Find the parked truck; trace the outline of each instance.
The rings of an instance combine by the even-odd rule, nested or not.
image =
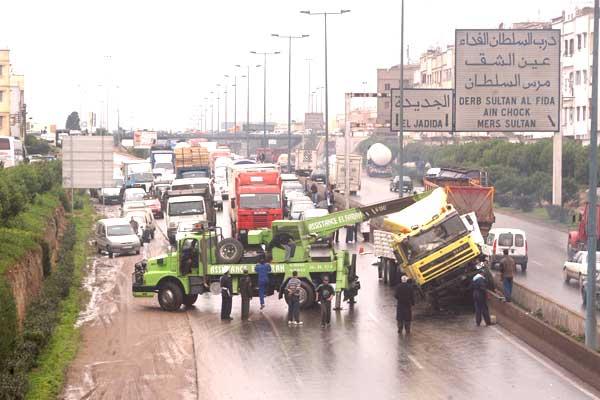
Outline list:
[[[335,164],[330,167],[330,175],[329,180],[330,184],[334,185],[334,189],[336,192],[345,193],[346,188],[345,187],[345,158],[344,154],[337,154],[335,157]],[[350,154],[349,157],[349,163],[350,167],[349,180],[350,185],[349,190],[351,195],[355,195],[361,188],[362,162],[362,157],[359,155]]]
[[[211,170],[209,160],[209,153],[207,149],[203,147],[180,147],[175,149],[175,173],[177,178],[211,177]]]
[[[270,228],[273,221],[283,219],[282,184],[280,172],[276,170],[267,170],[260,168],[260,163],[254,168],[232,169],[233,173],[230,179],[231,188],[229,192],[230,198],[230,215],[232,235],[247,244],[247,235],[250,230],[260,228]]]
[[[174,151],[169,148],[166,148],[166,146],[152,146],[150,153],[150,160],[152,167],[152,173],[156,175],[161,175],[174,173],[175,156]]]
[[[168,190],[165,194],[163,200],[164,205],[165,223],[167,230],[167,236],[170,243],[175,244],[176,235],[179,225],[183,223],[189,224],[198,223],[212,227],[216,226],[216,218],[213,194],[209,182],[203,187],[196,187],[192,189],[174,190]]]
[[[127,160],[122,162],[122,170],[125,183],[125,187],[141,187],[148,191],[152,185],[154,178],[152,171],[152,167],[150,162],[146,160]]]
[[[588,228],[587,224],[590,211],[588,202],[586,201],[582,212],[578,216],[578,221],[579,221],[577,230],[568,232],[568,238],[567,253],[568,261],[573,261],[575,254],[579,251],[587,251],[588,239]],[[600,239],[600,204],[598,204],[596,210],[596,237]],[[600,196],[600,188],[597,191]]]
[[[307,177],[311,175],[312,171],[317,169],[318,162],[317,155],[317,151],[308,149],[297,149],[295,155],[295,171],[297,175]]]
[[[427,173],[423,181],[425,190],[432,190],[439,187],[443,188],[447,194],[448,200],[461,215],[471,212],[475,212],[482,235],[485,239],[495,220],[495,216],[493,211],[494,197],[494,188],[487,185],[487,173],[477,170],[465,170],[445,168],[432,168]]]
[[[393,159],[391,150],[385,145],[381,143],[375,143],[367,150],[367,175],[371,177],[388,177],[392,175],[392,170],[391,163]]]
[[[440,298],[450,296],[463,296],[467,293],[469,284],[476,273],[477,260],[481,252],[480,246],[483,240],[477,226],[476,216],[472,212],[468,217],[462,218],[452,204],[448,203],[448,197],[443,188],[437,188],[420,201],[397,213],[387,216],[383,221],[383,229],[374,231],[374,255],[379,258],[379,274],[394,285],[402,274],[409,275],[422,293],[435,305]]]
[[[272,271],[269,275],[268,296],[278,290],[281,296],[286,283],[296,270],[301,281],[300,296],[301,307],[309,307],[316,302],[316,288],[326,274],[335,284],[336,306],[340,305],[343,293],[345,299],[353,300],[361,287],[356,272],[356,255],[351,255],[348,251],[329,249],[326,254],[312,257],[309,248],[317,241],[328,237],[339,228],[398,211],[412,204],[424,194],[411,197],[397,199],[346,210],[302,221],[279,220],[274,221],[271,228],[253,229],[248,232],[248,242],[251,247],[266,248],[266,257],[271,258]],[[212,285],[218,285],[220,276],[227,270],[233,278],[233,293],[239,293],[239,279],[245,270],[249,272],[255,291],[257,286],[255,267],[259,254],[246,252],[242,243],[234,238],[223,238],[220,228],[199,227],[197,231],[182,234],[178,239],[176,251],[136,263],[132,279],[132,292],[135,297],[152,297],[157,294],[161,308],[168,311],[177,311],[183,304],[190,306],[195,303],[199,295],[209,291]],[[294,254],[286,262],[285,251],[273,243],[275,238],[279,243],[285,237],[293,239],[297,246]]]

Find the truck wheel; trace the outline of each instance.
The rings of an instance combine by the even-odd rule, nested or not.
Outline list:
[[[168,281],[160,285],[158,296],[159,303],[162,309],[166,311],[176,311],[180,308],[182,303],[184,299],[184,295],[182,289],[175,282]]]
[[[301,281],[300,296],[300,308],[305,309],[311,307],[315,301],[315,290],[312,284],[311,284],[303,280]]]
[[[220,241],[217,245],[217,262],[225,264],[233,264],[238,263],[243,255],[244,250],[242,244],[239,240],[232,238],[227,238]]]
[[[194,305],[194,304],[197,300],[198,296],[198,294],[188,294],[190,295],[185,295],[183,299],[183,303],[186,307],[190,307]]]

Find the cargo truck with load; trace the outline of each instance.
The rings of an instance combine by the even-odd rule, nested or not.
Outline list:
[[[253,168],[244,167],[240,169],[233,168],[230,180],[230,215],[232,235],[247,244],[247,235],[250,230],[260,228],[270,228],[273,221],[283,219],[282,186],[282,181],[279,171],[261,169],[259,163]]]
[[[207,149],[203,147],[179,147],[174,149],[175,155],[175,170],[176,178],[186,178],[211,177],[211,171],[209,159],[209,153]]]
[[[495,216],[493,211],[494,199],[494,188],[487,185],[487,173],[477,170],[465,170],[446,168],[431,168],[426,174],[423,180],[425,190],[432,190],[439,187],[443,188],[447,195],[448,203],[452,204],[459,214],[463,215],[471,212],[475,212],[480,229],[484,239],[495,221]]]
[[[154,179],[152,172],[152,167],[150,161],[144,160],[125,160],[122,165],[122,171],[125,182],[125,187],[129,188],[134,187],[141,187],[148,192],[153,183]]]
[[[468,285],[477,272],[476,266],[481,250],[483,239],[479,231],[476,217],[474,213],[462,218],[454,207],[448,203],[447,193],[440,187],[430,192],[427,197],[397,213],[390,215],[383,220],[383,229],[374,231],[374,255],[379,258],[379,272],[389,278],[393,285],[403,273],[411,277],[423,295],[428,296],[431,302],[435,304],[439,298],[450,296],[464,296],[467,292]]]
[[[345,193],[346,188],[345,187],[345,158],[344,154],[337,154],[335,157],[335,164],[330,167],[330,172],[329,183],[334,186],[335,192]],[[349,154],[349,167],[350,165],[349,182],[350,186],[349,191],[351,195],[356,195],[356,193],[360,191],[361,187],[362,163],[362,157],[359,155]]]
[[[160,175],[167,174],[171,174],[174,172],[175,156],[174,151],[169,148],[166,148],[166,146],[153,146],[150,151],[150,160],[152,167],[152,172],[155,176]]]
[[[388,177],[392,175],[392,170],[391,163],[393,158],[391,150],[385,145],[381,143],[375,143],[367,150],[367,163],[366,170],[368,177]]]
[[[307,177],[311,175],[312,171],[317,169],[318,162],[317,155],[317,151],[308,149],[297,149],[295,155],[295,173],[300,176],[303,176]]]
[[[296,270],[301,281],[300,300],[302,307],[309,307],[316,302],[316,288],[326,274],[335,284],[336,306],[340,305],[343,293],[345,299],[352,300],[358,293],[360,285],[356,271],[356,255],[351,255],[348,251],[330,249],[324,254],[313,256],[310,250],[312,244],[329,236],[339,228],[398,211],[414,203],[423,194],[350,209],[302,221],[275,220],[271,228],[256,229],[248,231],[248,242],[250,246],[262,248],[267,259],[271,259],[272,270],[267,291],[268,296],[278,290],[282,296],[282,288]],[[177,311],[183,304],[190,306],[195,303],[199,295],[209,291],[212,285],[217,285],[224,271],[229,271],[233,279],[233,292],[238,293],[239,280],[245,269],[249,272],[255,291],[257,284],[255,269],[258,254],[247,255],[241,242],[233,238],[224,239],[220,228],[209,228],[199,225],[196,232],[182,232],[178,237],[176,251],[136,263],[132,278],[132,292],[135,297],[152,297],[157,294],[160,307],[167,311]],[[296,243],[296,251],[286,260],[286,251],[277,246],[285,237],[290,238]]]

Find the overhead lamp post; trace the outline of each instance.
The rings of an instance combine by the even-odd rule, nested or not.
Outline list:
[[[228,85],[228,81],[229,75],[224,75],[225,79],[224,89],[225,87],[224,96],[224,102],[225,100],[224,108],[225,128],[225,132],[228,133],[228,127],[227,108],[228,104],[227,103]]]
[[[279,38],[288,39],[289,43],[288,54],[288,159],[287,164],[288,172],[291,171],[291,62],[292,58],[291,54],[292,48],[292,39],[299,39],[308,37],[310,36],[306,34],[296,35],[286,35],[272,34],[271,36]]]
[[[324,38],[325,68],[325,164],[326,174],[325,185],[328,190],[329,186],[329,140],[328,117],[328,68],[327,57],[328,53],[327,48],[327,15],[341,15],[350,12],[350,10],[343,9],[336,12],[313,12],[309,10],[300,11],[300,13],[308,15],[316,15],[324,17]]]
[[[404,0],[401,0],[401,30],[400,45],[401,49],[400,66],[399,104],[400,102],[399,113],[400,127],[398,137],[398,155],[397,159],[398,163],[399,179],[400,188],[399,193],[399,197],[403,197],[404,192],[403,185],[403,176],[404,172],[403,159],[403,149],[404,129],[403,122],[404,78]]]
[[[266,124],[266,82],[267,60],[267,55],[276,55],[281,53],[279,51],[269,52],[262,52],[250,51],[251,54],[262,55],[264,56],[263,72],[264,74],[263,81],[264,79],[263,97],[264,95],[263,102],[263,128],[264,132],[263,135],[263,147],[265,148],[267,147]]]
[[[312,98],[311,93],[311,62],[314,60],[310,58],[306,58],[305,61],[307,61],[308,67],[308,104],[307,108],[308,112],[312,112],[311,103]]]
[[[214,93],[212,90],[210,93],[212,98],[211,101],[210,107],[211,111],[211,133],[214,133]]]
[[[217,133],[221,132],[220,131],[220,94],[219,89],[221,85],[219,84],[215,85],[217,86]]]

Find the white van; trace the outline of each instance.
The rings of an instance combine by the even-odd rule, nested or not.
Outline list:
[[[22,143],[18,138],[12,137],[0,137],[0,162],[4,168],[11,167],[21,164],[24,160],[25,152],[24,147]]]
[[[486,255],[492,268],[500,266],[498,265],[503,256],[503,250],[507,249],[511,257],[515,260],[516,264],[520,265],[523,272],[527,270],[528,254],[528,250],[526,234],[523,230],[511,228],[494,228],[489,231],[483,250],[484,255]]]

